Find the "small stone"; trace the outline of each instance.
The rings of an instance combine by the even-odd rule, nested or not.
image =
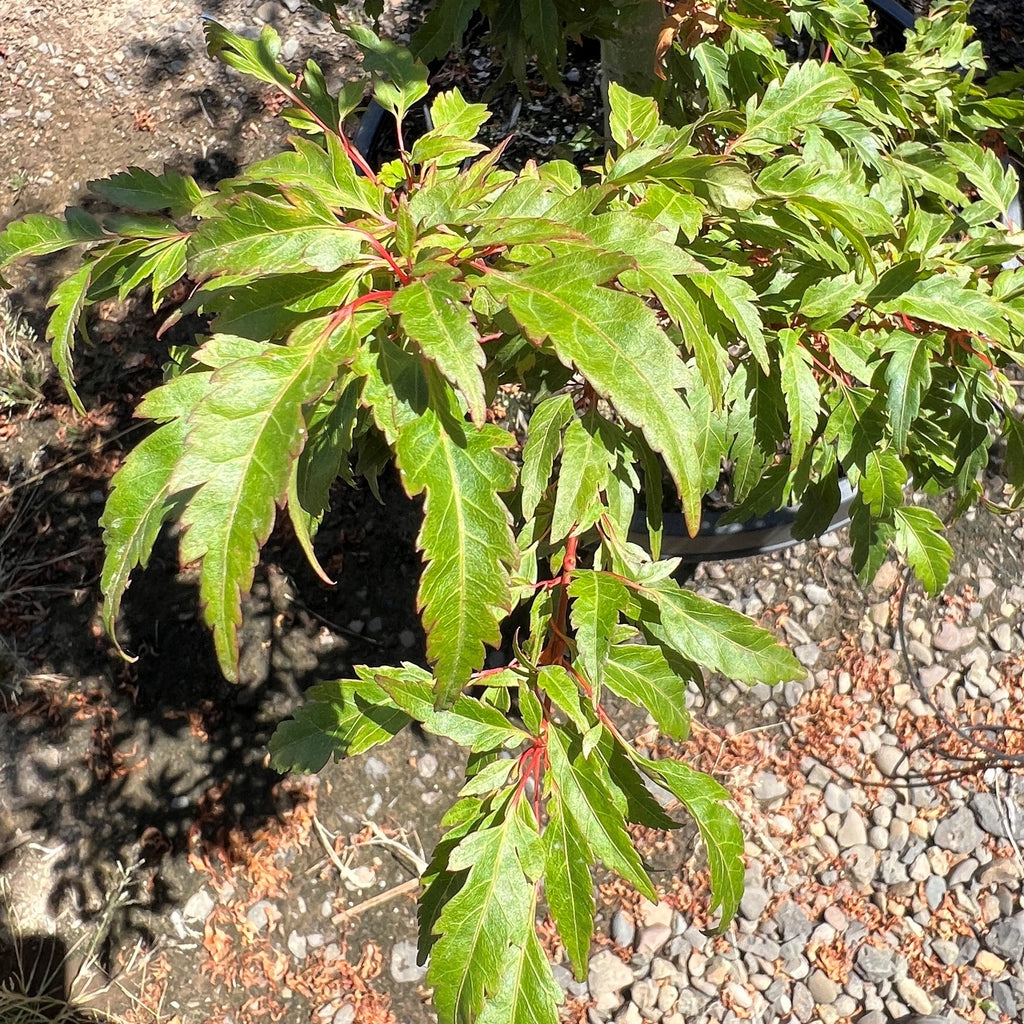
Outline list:
[[[974,857],[968,857],[955,866],[949,874],[946,879],[948,886],[964,885],[972,879],[980,863]]]
[[[864,820],[856,809],[851,808],[846,814],[836,836],[837,841],[842,849],[848,849],[855,846],[867,845],[867,832]]]
[[[758,773],[753,785],[753,794],[756,799],[767,802],[784,797],[789,793],[788,786],[772,772],[763,771]]]
[[[610,933],[613,943],[621,948],[627,949],[632,947],[635,936],[635,926],[631,916],[622,910],[618,910],[613,914],[610,924]]]
[[[833,598],[831,594],[825,587],[812,583],[807,583],[804,588],[804,593],[807,599],[812,605],[819,606],[827,606],[833,604]]]
[[[924,891],[926,901],[931,911],[936,911],[942,903],[945,897],[947,889],[946,881],[942,877],[935,875],[931,875],[925,880]]]
[[[404,984],[419,983],[426,975],[427,967],[417,965],[417,948],[415,943],[407,940],[400,940],[393,945],[390,960],[390,972],[392,977],[397,983]]]
[[[590,961],[588,975],[588,986],[590,994],[598,1011],[603,1012],[617,1009],[623,1001],[621,992],[633,982],[633,973],[629,966],[625,964],[610,950],[600,950]]]
[[[645,927],[639,933],[637,939],[637,952],[643,955],[650,956],[660,951],[668,942],[673,935],[669,925],[659,923]]]
[[[874,754],[874,763],[883,776],[890,778],[900,775],[905,775],[908,769],[907,760],[902,750],[895,746],[884,745]]]
[[[400,645],[404,648],[408,649],[414,647],[416,643],[416,634],[411,630],[405,629],[400,632],[398,637]]]
[[[722,956],[715,956],[710,961],[704,975],[704,980],[717,988],[722,986],[729,979],[733,972],[732,964]]]
[[[806,937],[813,931],[813,924],[800,905],[791,899],[785,899],[779,906],[773,917],[782,938],[783,942]]]
[[[424,754],[417,759],[417,771],[420,777],[426,779],[432,778],[436,773],[438,769],[438,761],[435,755],[429,752]]]
[[[390,769],[384,761],[374,756],[369,756],[363,759],[363,769],[368,778],[373,782],[380,782],[386,779],[390,773]]]
[[[904,978],[896,981],[896,988],[902,1001],[918,1013],[929,1014],[932,1010],[932,1000],[926,991],[910,978]]]
[[[1009,623],[1005,622],[1000,622],[991,632],[991,637],[996,646],[1000,651],[1009,652],[1013,646],[1013,635]]]
[[[815,1009],[815,1001],[806,985],[798,981],[793,985],[792,994],[793,1015],[803,1024],[807,1024],[812,1019]]]
[[[994,953],[986,950],[981,950],[974,959],[974,965],[980,972],[994,976],[1002,974],[1006,967],[1006,962]]]
[[[832,1005],[839,994],[839,987],[822,970],[816,970],[811,973],[806,982],[808,989],[817,1005]]]
[[[953,965],[957,961],[959,954],[959,947],[953,942],[941,939],[934,939],[931,944],[932,950],[943,963],[948,966]],[[985,952],[984,956],[991,957],[995,955]]]
[[[804,643],[796,646],[793,652],[797,659],[804,667],[809,669],[814,667],[820,659],[821,653],[819,645],[815,643]]]
[[[851,806],[851,799],[849,793],[844,789],[833,782],[829,782],[825,787],[823,796],[826,807],[831,811],[842,814],[847,812]]]
[[[857,951],[855,958],[856,968],[859,974],[867,981],[878,983],[892,979],[896,972],[896,957],[893,951],[879,948],[869,944],[864,944]]]
[[[741,916],[748,921],[755,922],[759,921],[769,901],[769,895],[762,887],[755,885],[747,885],[744,890],[739,907]]]
[[[932,643],[936,650],[947,652],[951,652],[959,650],[973,643],[976,638],[976,629],[972,627],[961,627],[945,619],[933,636]]]
[[[351,1003],[346,1002],[341,1005],[333,1016],[332,1020],[332,1024],[351,1024],[355,1020],[356,1012],[355,1006]]]
[[[987,948],[1001,957],[1013,963],[1019,963],[1024,957],[1024,911],[1014,916],[994,923],[983,939]]]
[[[656,1007],[659,993],[657,983],[650,978],[643,978],[633,983],[630,993],[631,1000],[641,1012]]]
[[[257,933],[267,927],[268,921],[268,911],[272,908],[272,904],[266,900],[260,900],[248,909],[246,913],[247,921]]]
[[[978,873],[978,879],[981,885],[985,887],[993,885],[1014,885],[1020,880],[1021,874],[1020,867],[1016,859],[1009,857],[1005,858],[995,858]]]
[[[984,838],[984,834],[975,822],[974,816],[968,808],[964,807],[950,817],[943,820],[937,825],[934,836],[934,842],[936,846],[954,853],[968,853],[977,848]]]
[[[873,589],[878,592],[885,593],[892,591],[898,582],[900,577],[900,570],[897,564],[891,561],[887,561],[879,568],[874,577],[871,585]]]
[[[875,849],[867,845],[854,845],[845,851],[845,860],[849,877],[860,888],[864,888],[873,882],[878,869],[878,857]]]
[[[282,45],[280,56],[285,61],[290,61],[295,57],[299,49],[299,43],[297,39],[293,38],[289,38]]]
[[[204,922],[217,904],[206,888],[202,888],[188,898],[182,910],[183,920],[197,922]]]
[[[285,8],[279,3],[270,0],[260,5],[255,12],[254,17],[259,21],[266,23],[275,23],[279,21],[286,12]]]
[[[306,937],[293,929],[289,934],[287,940],[287,947],[294,957],[298,960],[304,960],[307,954],[307,942]]]

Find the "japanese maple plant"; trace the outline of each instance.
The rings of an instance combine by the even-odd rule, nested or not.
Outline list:
[[[958,2],[919,22],[904,51],[885,57],[872,48],[866,9],[854,0],[740,0],[679,6],[661,39],[662,103],[611,84],[608,152],[583,171],[562,160],[510,169],[474,139],[489,110],[449,90],[430,100],[430,129],[413,141],[402,132],[408,110],[428,97],[427,71],[407,53],[354,25],[375,99],[394,116],[398,157],[371,168],[346,136],[345,121],[364,100],[360,85],[331,96],[319,67],[287,70],[270,27],[254,42],[207,21],[210,53],[283,93],[291,147],[207,191],[186,175],[131,169],[90,185],[124,212],[98,219],[80,209],[18,220],[0,236],[0,264],[82,245],[82,263],[52,294],[53,356],[72,394],[72,344],[91,304],[148,286],[156,309],[184,277],[191,293],[174,315],[199,310],[210,327],[137,408],[153,426],[116,473],[105,511],[104,619],[112,635],[124,589],[169,519],[179,523],[181,561],[198,565],[202,606],[224,675],[235,677],[242,599],[279,510],[316,567],[314,538],[336,482],[370,481],[393,464],[408,494],[423,497],[419,607],[427,639],[424,663],[356,668],[353,678],[317,685],[271,743],[276,765],[308,772],[386,741],[411,722],[468,748],[466,779],[421,883],[420,948],[442,1022],[556,1022],[560,996],[534,926],[546,907],[577,977],[585,977],[594,913],[592,866],[600,861],[653,901],[659,899],[627,826],[678,827],[651,791],[668,790],[700,830],[721,927],[735,914],[743,883],[742,832],[719,783],[675,758],[646,756],[610,714],[607,693],[642,707],[671,740],[687,737],[686,692],[712,673],[748,683],[798,679],[805,671],[769,631],[681,586],[673,562],[658,560],[663,508],[680,507],[692,532],[725,467],[741,515],[802,502],[797,531],[810,538],[831,518],[843,474],[858,487],[850,529],[856,569],[870,574],[893,544],[931,593],[944,585],[951,556],[938,515],[908,492],[949,493],[960,510],[983,497],[978,479],[998,441],[1012,502],[1024,483],[1024,435],[1013,371],[1024,362],[1024,271],[1013,262],[1021,239],[1004,220],[1018,183],[999,157],[1017,145],[1024,104],[1006,97],[1021,76],[977,81],[984,64]],[[497,392],[514,387],[528,398],[529,428],[518,438],[487,415]],[[521,620],[504,667],[484,667],[513,611]],[[774,45],[778,33],[818,41],[805,61]],[[630,541],[636,509],[643,507],[647,545]]]

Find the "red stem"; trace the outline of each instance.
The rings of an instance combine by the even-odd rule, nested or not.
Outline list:
[[[394,258],[386,248],[371,232],[360,229],[356,229],[366,237],[374,249],[389,265],[404,286],[410,282],[410,277],[397,263]]]

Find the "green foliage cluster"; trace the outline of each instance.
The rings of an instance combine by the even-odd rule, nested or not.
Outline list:
[[[667,59],[675,78],[670,125],[653,99],[610,87],[610,147],[602,163],[583,172],[561,160],[511,171],[474,139],[489,111],[452,90],[431,99],[431,130],[407,145],[401,123],[428,92],[426,70],[404,51],[353,27],[376,98],[396,118],[399,157],[372,170],[343,132],[362,92],[331,96],[316,64],[297,77],[281,64],[274,32],[247,41],[208,21],[209,51],[285,94],[292,147],[207,191],[186,175],[129,169],[90,187],[128,212],[101,218],[73,209],[63,218],[29,215],[0,235],[0,266],[80,244],[83,262],[53,293],[53,356],[70,388],[73,339],[90,304],[148,285],[156,309],[184,274],[195,286],[179,313],[202,311],[211,333],[183,355],[137,410],[154,427],[118,471],[103,518],[105,621],[111,632],[132,570],[146,562],[163,523],[178,521],[182,561],[198,563],[203,607],[225,675],[235,676],[240,603],[279,508],[284,508],[308,556],[336,480],[370,482],[393,463],[408,493],[424,497],[419,598],[430,666],[359,667],[353,678],[320,685],[271,742],[277,766],[311,771],[384,742],[411,721],[468,748],[467,779],[423,880],[420,944],[443,1022],[556,1022],[559,998],[534,928],[542,895],[578,977],[584,977],[594,907],[590,867],[597,861],[657,898],[626,825],[676,828],[646,784],[667,788],[700,828],[723,927],[737,908],[743,877],[741,831],[719,784],[677,760],[645,758],[613,722],[603,698],[610,692],[648,711],[669,738],[687,737],[686,693],[708,670],[751,683],[799,678],[802,668],[768,631],[680,586],[671,561],[658,561],[663,505],[676,501],[695,532],[704,499],[728,467],[739,517],[802,501],[797,530],[811,537],[832,517],[843,474],[858,486],[852,528],[856,568],[869,574],[893,544],[931,592],[943,586],[951,554],[938,516],[907,498],[907,485],[973,503],[992,441],[1006,439],[1005,475],[1018,494],[1024,486],[1024,433],[1008,368],[1024,364],[1024,270],[1011,263],[1021,241],[1003,223],[1018,184],[986,139],[1017,140],[1024,104],[1003,94],[1014,82],[978,83],[982,63],[957,2],[918,26],[904,52],[884,57],[870,47],[859,2],[740,2]],[[533,402],[525,446],[487,418],[498,388],[519,386]],[[783,16],[831,45],[821,58],[793,62],[771,44]],[[485,654],[515,609],[529,621],[508,667],[485,669]],[[648,548],[629,541],[642,491]]]

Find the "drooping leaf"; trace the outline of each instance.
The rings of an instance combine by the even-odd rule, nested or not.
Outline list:
[[[293,712],[293,718],[279,724],[268,745],[274,767],[280,771],[319,772],[332,757],[336,760],[349,756],[355,756],[391,739],[409,723],[410,717],[397,708],[386,693],[373,679],[385,676],[395,681],[422,676],[423,671],[407,665],[400,668],[369,668],[361,665],[355,669],[358,678],[321,683],[306,692],[304,703]]]
[[[811,355],[801,343],[799,332],[788,329],[779,331],[781,384],[787,400],[793,463],[799,463],[816,430],[820,409],[820,391],[811,367],[812,363]]]
[[[756,625],[746,616],[685,590],[671,579],[644,588],[642,599],[656,606],[639,623],[660,643],[690,660],[738,681],[775,683],[804,677],[805,671],[791,652],[781,645],[770,632]]]
[[[288,89],[293,83],[294,77],[277,59],[281,51],[282,45],[280,37],[274,28],[268,24],[264,26],[258,39],[251,40],[230,31],[207,15],[203,15],[203,29],[210,57],[221,59],[225,64],[268,84]]]
[[[629,593],[625,584],[608,573],[591,570],[577,570],[569,587],[571,621],[576,633],[578,656],[595,691],[595,700],[598,700],[615,628],[629,600]]]
[[[650,309],[638,297],[600,286],[626,266],[618,255],[581,255],[572,261],[573,275],[565,276],[562,260],[548,260],[514,273],[491,272],[487,277],[488,290],[507,299],[512,313],[535,343],[550,340],[562,362],[577,367],[603,397],[607,398],[625,419],[642,430],[650,446],[663,456],[681,495],[689,527],[695,532],[700,522],[700,487],[692,416],[676,389],[683,383],[678,352],[658,326]]]
[[[433,928],[439,937],[432,949],[427,979],[434,990],[434,1002],[441,1020],[476,1022],[487,1001],[498,993],[511,946],[525,947],[534,928],[535,886],[525,873],[523,861],[533,856],[529,846],[540,842],[534,823],[523,820],[530,815],[526,802],[507,798],[500,817],[491,826],[469,833],[449,855],[448,872],[467,872],[461,888],[449,897]]]
[[[883,516],[890,513],[892,509],[902,504],[903,490],[907,480],[907,468],[892,448],[885,447],[872,449],[867,455],[860,484],[860,492],[864,502],[875,516]]]
[[[624,824],[623,815],[592,755],[588,758],[582,753],[580,740],[567,734],[552,722],[548,730],[548,752],[552,792],[557,788],[558,796],[594,855],[610,869],[614,870],[650,899],[657,900],[657,896]]]
[[[656,761],[644,759],[641,763],[679,799],[698,827],[706,849],[711,876],[712,898],[711,909],[721,909],[720,931],[726,928],[738,909],[744,886],[744,837],[739,821],[726,803],[731,795],[709,775],[694,770],[678,761],[664,758]]]
[[[548,961],[535,931],[527,932],[522,943],[513,942],[507,951],[497,991],[486,1004],[477,1024],[558,1024],[559,1016],[557,1008],[564,1000],[564,993],[555,981]]]
[[[903,554],[928,593],[934,596],[939,593],[948,579],[953,550],[943,536],[944,525],[938,516],[930,509],[908,505],[895,508],[895,541],[897,549]]]
[[[613,456],[608,450],[601,435],[599,414],[591,413],[583,419],[572,419],[565,431],[550,535],[555,540],[568,537],[571,531],[583,532],[592,526],[601,510],[600,493],[608,483]]]
[[[682,740],[688,736],[690,719],[685,702],[687,681],[674,670],[657,645],[618,644],[612,647],[604,665],[604,680],[609,689],[650,713],[661,731],[671,739]]]
[[[301,407],[324,392],[333,379],[335,364],[328,349],[311,345],[291,347],[272,346],[256,357],[234,361],[214,373],[209,394],[192,410],[183,458],[178,463],[169,486],[174,490],[196,489],[181,516],[182,527],[181,556],[184,562],[201,560],[200,591],[205,620],[213,630],[219,663],[226,677],[235,679],[237,658],[237,628],[241,621],[240,595],[250,587],[259,549],[269,533],[275,517],[275,503],[285,495],[293,462],[303,445],[305,428]]]
[[[53,253],[84,242],[99,241],[107,238],[99,224],[93,217],[83,211],[68,209],[64,219],[46,214],[30,214],[9,224],[0,235],[0,270],[19,259]]]
[[[102,618],[106,631],[117,643],[115,624],[121,600],[135,566],[145,567],[162,525],[176,508],[170,480],[175,466],[182,453],[188,415],[209,390],[210,373],[190,373],[178,377],[148,394],[136,411],[138,416],[165,422],[136,445],[112,479],[111,490],[101,518],[105,551],[101,582],[104,601]]]
[[[115,205],[145,212],[159,212],[168,209],[173,217],[179,217],[191,214],[193,208],[207,194],[191,176],[183,175],[169,167],[160,176],[138,167],[132,167],[107,178],[88,182],[88,189]]]
[[[85,306],[94,268],[92,264],[86,263],[56,286],[50,297],[49,304],[54,310],[48,323],[46,334],[51,343],[52,358],[73,405],[80,415],[85,415],[85,410],[75,388],[72,360],[72,349]]]
[[[935,347],[933,338],[926,335],[915,334],[905,331],[893,331],[882,350],[890,355],[883,375],[888,388],[886,403],[896,448],[901,451],[906,447],[907,439],[912,424],[918,413],[922,394],[931,386],[931,356]]]
[[[466,399],[474,423],[480,425],[485,422],[486,404],[481,369],[487,361],[468,306],[469,291],[464,282],[456,280],[457,271],[453,268],[441,268],[428,276],[417,279],[396,292],[389,305],[391,311],[400,314],[403,328],[417,343],[425,355],[436,363],[443,374],[461,390]]]
[[[554,395],[540,403],[531,416],[523,452],[523,464],[520,474],[523,516],[527,520],[532,518],[551,477],[555,458],[561,446],[562,431],[573,416],[572,397],[568,394]]]
[[[390,40],[380,38],[367,27],[352,23],[344,30],[357,44],[363,52],[363,68],[371,74],[375,97],[380,105],[391,112],[399,122],[403,121],[407,111],[429,92],[427,81],[428,72],[426,66],[416,60],[410,52]]]
[[[577,979],[582,980],[586,977],[588,957],[593,928],[595,900],[590,866],[594,858],[590,846],[566,807],[560,790],[554,787],[547,805],[548,821],[543,835],[546,856],[544,877],[547,902]]]

